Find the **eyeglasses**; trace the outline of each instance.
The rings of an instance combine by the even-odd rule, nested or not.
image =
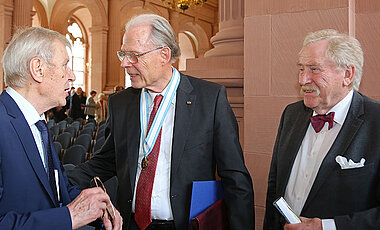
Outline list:
[[[106,190],[106,189],[104,185],[98,176],[96,176],[90,181],[91,185],[102,188],[105,193],[107,193]],[[115,212],[114,207],[111,202],[110,206],[107,206],[106,209],[110,218],[112,219],[110,220],[115,219]]]
[[[133,64],[136,64],[138,61],[138,57],[139,57],[147,53],[164,48],[165,47],[161,46],[154,49],[148,51],[137,54],[136,54],[132,52],[117,51],[117,55],[120,61],[122,62],[125,56],[129,62]]]

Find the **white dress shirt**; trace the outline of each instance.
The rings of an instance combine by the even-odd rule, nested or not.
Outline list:
[[[170,200],[170,179],[171,165],[172,143],[175,109],[176,93],[170,106],[162,127],[161,143],[160,148],[156,171],[153,185],[151,203],[151,219],[168,220],[173,220],[173,217]],[[144,156],[141,138],[140,139],[140,144],[138,161],[138,165],[136,175],[136,179],[134,191],[134,196],[132,206],[132,212],[135,212],[136,191],[139,178],[142,170],[141,163]],[[148,92],[149,96],[147,98],[149,105],[149,116],[153,109],[154,101],[155,96],[159,93]],[[164,95],[167,89],[166,87],[165,90],[158,94]]]
[[[334,142],[346,118],[353,96],[353,91],[351,90],[344,99],[334,106],[331,110],[326,113],[335,112],[333,129],[328,130],[328,125],[327,121],[321,131],[317,134],[310,123],[295,160],[292,169],[286,189],[285,194],[285,199],[296,214],[300,215],[323,160],[327,154]],[[324,230],[331,229],[336,229],[334,221],[329,219],[330,220],[322,220]],[[313,115],[317,115],[314,111]]]

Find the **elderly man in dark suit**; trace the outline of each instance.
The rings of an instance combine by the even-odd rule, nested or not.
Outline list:
[[[310,34],[305,38],[303,47],[299,54],[299,82],[304,100],[287,106],[282,116],[274,149],[268,183],[266,210],[264,229],[283,229],[281,214],[274,208],[272,203],[282,195],[297,215],[301,216],[302,224],[286,224],[284,229],[379,229],[380,223],[380,131],[380,104],[358,92],[362,73],[363,59],[363,53],[359,42],[354,38],[345,34],[341,34],[334,30],[322,30]]]
[[[226,96],[226,90],[223,86],[181,74],[172,65],[180,54],[176,36],[167,20],[157,15],[139,15],[127,23],[123,41],[122,50],[118,54],[122,66],[131,78],[132,87],[113,95],[109,100],[108,137],[100,152],[87,162],[70,172],[70,180],[79,183],[88,181],[89,176],[99,175],[104,181],[117,174],[119,182],[117,205],[124,219],[126,229],[188,229],[192,181],[215,180],[216,168],[224,189],[224,197],[230,229],[254,229],[254,219],[253,188],[251,178],[245,166],[243,155],[239,142],[237,122]]]
[[[17,32],[14,36],[4,53],[2,61],[5,75],[4,80],[8,87],[0,96],[0,229],[18,229],[29,230],[40,229],[44,230],[59,229],[76,229],[101,217],[107,229],[121,229],[122,221],[119,214],[116,210],[112,224],[106,213],[106,206],[111,207],[110,199],[102,189],[98,188],[88,189],[82,192],[75,187],[69,185],[66,174],[60,162],[47,129],[44,112],[54,107],[65,105],[69,82],[75,81],[75,76],[68,65],[69,57],[66,50],[72,47],[65,37],[57,32],[42,28],[34,27]]]

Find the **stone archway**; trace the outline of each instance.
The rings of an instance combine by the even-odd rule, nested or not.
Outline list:
[[[103,91],[105,86],[107,65],[107,47],[108,23],[108,19],[106,11],[101,0],[57,0],[52,11],[50,23],[50,28],[64,34],[66,33],[67,23],[67,19],[76,11],[82,8],[87,8],[90,13],[92,20],[92,27],[88,29],[90,32],[89,37],[91,45],[89,54],[90,60],[89,81],[88,87],[99,92]]]
[[[43,27],[48,28],[49,26],[48,20],[45,8],[39,0],[34,0],[34,5],[33,5],[37,12],[38,17],[40,21],[41,27]]]
[[[186,31],[187,31],[194,35],[197,41],[198,47],[195,49],[196,53],[196,57],[203,57],[205,52],[209,50],[210,48],[210,39],[207,35],[205,31],[200,25],[193,21],[190,21],[185,23],[181,22],[182,25],[179,32],[186,33]]]

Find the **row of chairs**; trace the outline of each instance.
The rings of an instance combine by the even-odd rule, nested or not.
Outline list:
[[[77,132],[70,133],[65,131],[56,137],[54,144],[62,162],[64,164],[70,163],[76,165],[86,161],[87,159],[91,158],[94,152],[100,149],[104,142],[105,137],[104,139],[105,122],[99,123],[99,128],[97,128],[95,122],[88,122]],[[97,138],[102,136],[104,138]],[[79,132],[78,136],[75,135]]]

